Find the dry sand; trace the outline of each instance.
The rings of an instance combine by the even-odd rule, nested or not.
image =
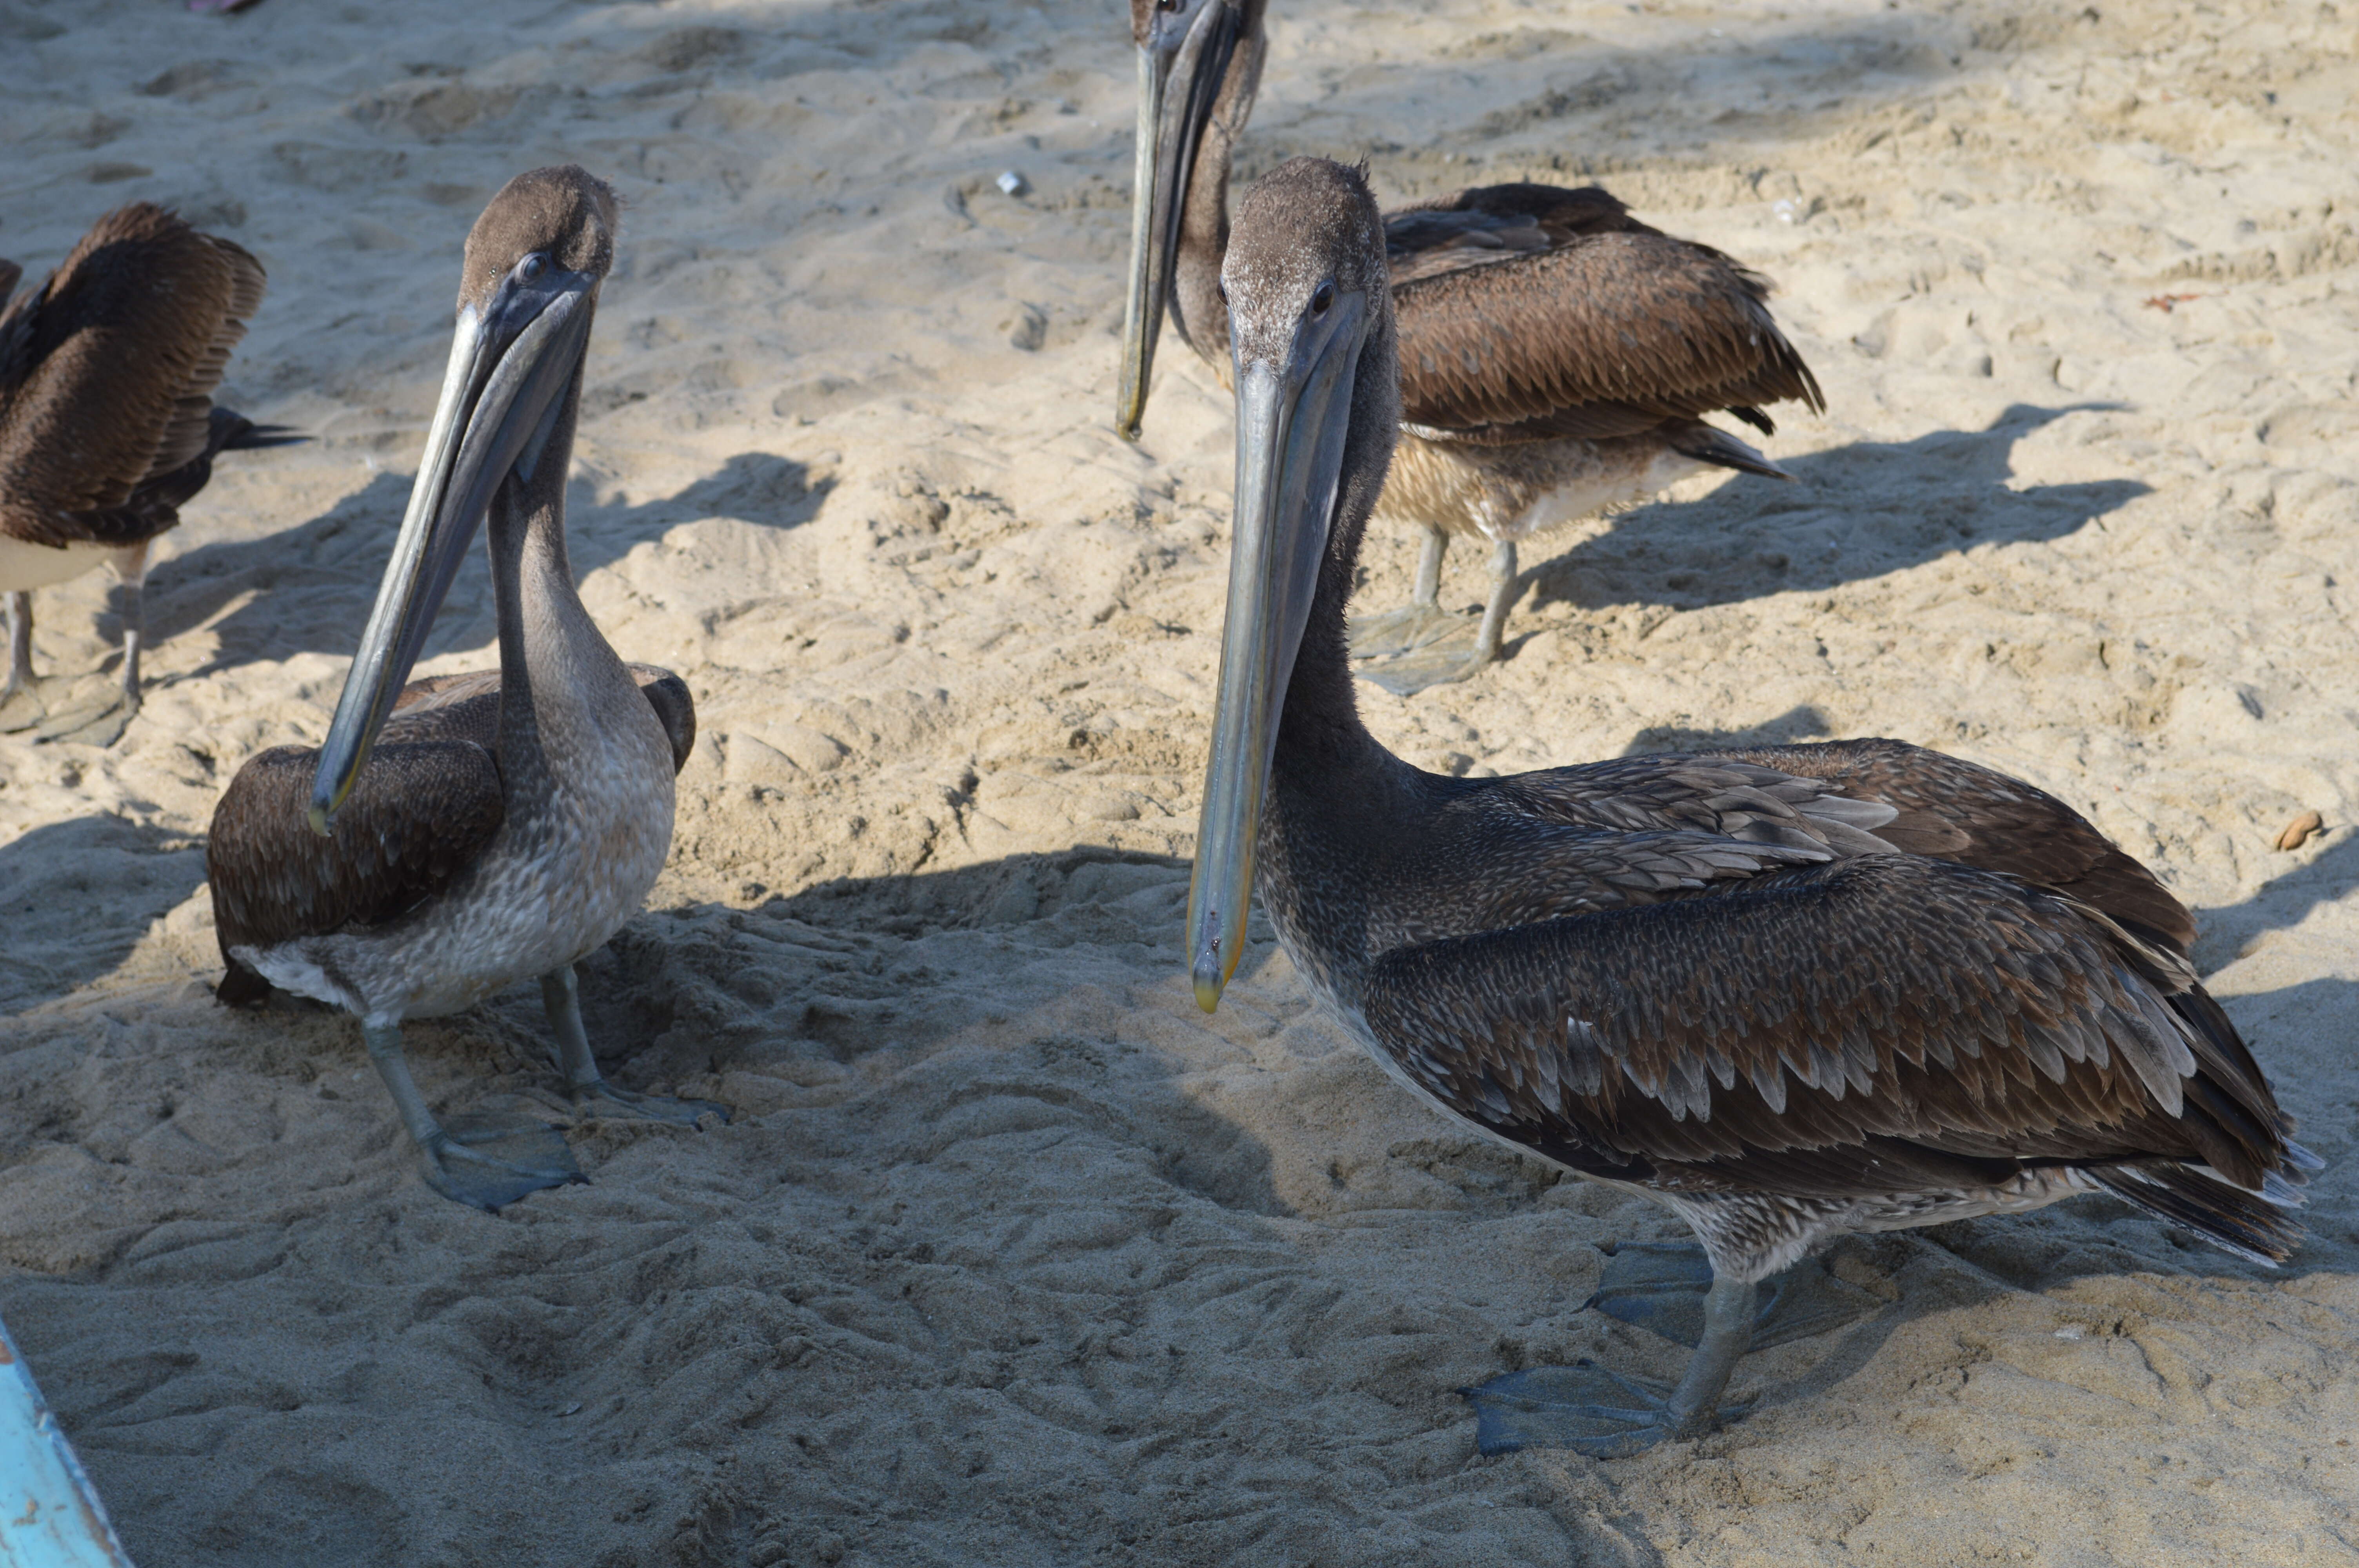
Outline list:
[[[1662,1373],[1681,1352],[1581,1308],[1612,1245],[1679,1234],[1656,1211],[1498,1153],[1413,1105],[1324,1022],[1266,942],[1217,1018],[1194,1010],[1177,941],[1223,584],[1229,411],[1209,373],[1170,350],[1143,449],[1110,434],[1134,68],[1113,4],[274,0],[227,22],[160,0],[0,0],[0,250],[38,273],[112,204],[163,200],[257,252],[273,278],[227,400],[319,439],[223,463],[151,579],[154,691],[113,751],[0,741],[0,1301],[143,1565],[455,1564],[2320,1564],[2359,1561],[2359,1219],[2354,1219],[2359,653],[2343,608],[2359,577],[2359,14],[2337,5],[1567,5],[1524,0],[1281,0],[1245,165],[1364,153],[1391,200],[1494,178],[1599,177],[1651,219],[1764,266],[1832,404],[1768,444],[1808,484],[1716,481],[1540,545],[1508,662],[1464,687],[1364,700],[1378,734],[1424,765],[1506,770],[1737,739],[1895,734],[2020,773],[2090,813],[2201,912],[2203,964],[2330,1168],[2290,1267],[2250,1269],[2106,1201],[1838,1246],[1832,1266],[1891,1303],[1865,1324],[1746,1361],[1759,1411],[1720,1435],[1623,1461],[1478,1456],[1458,1385],[1583,1354]],[[220,1011],[201,838],[219,789],[255,750],[321,734],[397,521],[441,369],[462,233],[509,173],[567,158],[609,177],[631,204],[596,338],[571,503],[583,593],[619,650],[681,671],[702,710],[672,862],[647,913],[585,969],[592,1033],[621,1080],[728,1101],[725,1130],[598,1126],[577,1139],[594,1182],[483,1217],[427,1192],[348,1021],[315,1009]],[[458,1108],[550,1086],[530,988],[411,1035],[429,1096]],[[99,576],[39,597],[44,669],[98,669],[110,634]],[[492,629],[479,561],[445,611],[428,671],[488,663]],[[1413,540],[1373,547],[1368,593],[1405,594]],[[2296,853],[2269,843],[2305,807],[2330,827]]]

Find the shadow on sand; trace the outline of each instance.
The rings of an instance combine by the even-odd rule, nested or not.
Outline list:
[[[162,564],[150,578],[146,603],[150,639],[160,641],[211,622],[221,642],[215,658],[196,675],[309,652],[350,655],[388,558],[412,483],[412,475],[381,472],[320,517],[263,537],[203,546]],[[834,481],[812,477],[800,461],[755,450],[733,456],[717,470],[669,496],[630,504],[602,504],[589,484],[577,479],[568,493],[568,547],[577,581],[682,522],[718,516],[779,529],[796,527],[812,518]],[[489,574],[480,552],[471,552],[425,648],[426,656],[488,643],[494,632]]]
[[[202,840],[110,815],[96,815],[42,825],[0,846],[0,907],[10,933],[6,963],[0,965],[0,1015],[7,1015],[67,994],[117,969],[152,924],[185,901],[205,880]]]
[[[2147,484],[2130,479],[2010,488],[2015,443],[2066,415],[2110,406],[2081,405],[2053,408],[2017,404],[1981,431],[1941,430],[1897,443],[1864,442],[1782,460],[1800,482],[1792,485],[1742,475],[1696,503],[1651,504],[1618,517],[1607,530],[1526,573],[1534,589],[1527,609],[1560,601],[1588,610],[1618,603],[1652,602],[1687,611],[1795,590],[1821,590],[1902,570],[1983,543],[2011,544],[2060,539],[2149,491]]]

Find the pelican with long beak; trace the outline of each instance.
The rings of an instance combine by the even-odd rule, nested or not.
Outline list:
[[[563,504],[595,300],[613,259],[617,205],[609,188],[576,167],[519,174],[492,200],[467,239],[454,346],[406,517],[324,745],[266,751],[243,766],[216,808],[207,856],[228,1004],[260,1001],[274,986],[352,1011],[434,1188],[487,1210],[582,1176],[559,1130],[536,1119],[477,1118],[445,1128],[429,1109],[408,1068],[400,1033],[405,1020],[452,1014],[521,979],[538,979],[566,1084],[581,1109],[691,1123],[713,1106],[632,1094],[607,1084],[592,1054],[580,1014],[573,967],[636,914],[667,859],[674,818],[674,776],[694,743],[693,701],[677,676],[619,659],[582,606],[567,559]],[[488,515],[500,669],[405,683],[475,532]]]
[[[1402,431],[1377,516],[1422,528],[1425,541],[1410,606],[1353,624],[1363,676],[1401,695],[1470,676],[1499,656],[1507,616],[1521,590],[1517,543],[1539,532],[1639,505],[1681,477],[1719,468],[1789,481],[1792,476],[1746,442],[1704,421],[1723,411],[1768,435],[1776,426],[1762,406],[1789,400],[1823,409],[1818,383],[1767,309],[1768,282],[1712,248],[1662,234],[1603,189],[1520,183],[1467,189],[1384,217],[1401,370]],[[1231,324],[1218,287],[1230,232],[1226,193],[1233,146],[1251,111],[1266,49],[1263,0],[1131,0],[1139,69],[1133,233],[1115,426],[1126,438],[1138,437],[1163,319],[1227,382]],[[1493,566],[1487,601],[1467,643],[1468,622],[1438,605],[1443,556],[1452,536],[1490,541]]]
[[[2061,803],[2017,779],[1890,740],[1617,760],[1501,778],[1457,779],[1421,772],[1384,751],[1359,720],[1347,661],[1344,618],[1360,544],[1395,445],[1398,353],[1381,218],[1357,171],[1297,158],[1246,193],[1223,266],[1236,385],[1236,512],[1218,694],[1187,925],[1196,999],[1213,1010],[1241,959],[1253,892],[1318,1001],[1402,1084],[1457,1121],[1570,1171],[1654,1199],[1687,1220],[1703,1246],[1694,1271],[1655,1270],[1656,1322],[1700,1316],[1697,1347],[1675,1387],[1587,1367],[1552,1369],[1543,1390],[1492,1390],[1482,1439],[1489,1449],[1551,1444],[1607,1454],[1707,1431],[1761,1314],[1759,1286],[1834,1236],[2030,1209],[2079,1194],[2106,1191],[2244,1258],[2277,1262],[2301,1234],[2287,1214],[2315,1159],[2300,1149],[2262,1070],[2188,963],[2192,919],[2154,877]]]

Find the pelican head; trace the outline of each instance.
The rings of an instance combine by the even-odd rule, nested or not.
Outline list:
[[[313,831],[327,836],[407,678],[485,511],[504,481],[532,482],[578,385],[598,288],[612,262],[618,206],[611,189],[576,166],[534,169],[512,178],[478,218],[466,243],[454,342],[439,403],[396,546],[318,762],[309,816]]]
[[[1199,1004],[1211,1012],[1238,962],[1245,933],[1256,841],[1288,687],[1323,576],[1339,616],[1361,527],[1380,490],[1397,432],[1399,405],[1391,299],[1380,215],[1361,172],[1323,159],[1297,158],[1264,178],[1245,196],[1222,271],[1222,288],[1230,310],[1236,407],[1236,470],[1231,566],[1216,713],[1188,914],[1193,982]]]
[[[1153,359],[1170,291],[1181,223],[1199,147],[1241,51],[1248,69],[1230,96],[1232,119],[1242,120],[1257,71],[1263,0],[1131,0],[1132,32],[1138,50],[1138,86],[1132,241],[1116,428],[1125,439],[1136,439],[1142,421]]]

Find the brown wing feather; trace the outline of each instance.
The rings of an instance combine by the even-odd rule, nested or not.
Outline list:
[[[1837,795],[1892,806],[1900,815],[1875,834],[1899,849],[2013,875],[2091,905],[2145,937],[2186,955],[2197,933],[2192,914],[2147,868],[2112,844],[2099,830],[2061,801],[2023,782],[1969,762],[1892,740],[1868,739],[1828,743],[1734,751],[1716,754],[1826,783]]]
[[[2251,1188],[2286,1162],[2288,1124],[2227,1022],[2176,957],[2140,944],[2082,904],[1995,874],[1915,856],[1874,856],[1767,875],[1741,888],[1394,951],[1374,966],[1362,1011],[1381,1045],[1451,1108],[1576,1169],[1689,1188],[1843,1193],[1914,1172],[1953,1183],[2019,1162],[2093,1164],[2197,1161]]]
[[[18,303],[0,334],[0,360],[13,334],[21,372],[0,413],[0,522],[13,536],[52,545],[89,538],[110,544],[134,544],[178,521],[170,508],[125,506],[141,481],[180,469],[203,453],[210,432],[210,397],[264,286],[260,266],[239,246],[200,233],[164,210],[140,202],[103,217],[38,293]]]
[[[496,756],[501,676],[495,669],[425,677],[406,685],[328,839],[310,833],[306,818],[318,756],[317,748],[282,747],[264,752],[241,767],[213,814],[207,857],[219,945],[227,971],[216,993],[224,1003],[240,1006],[266,999],[269,985],[231,954],[237,946],[259,946],[395,919],[448,885],[495,833],[506,814]],[[671,738],[676,770],[684,764],[696,737],[692,697],[679,676],[656,665],[627,665]]]
[[[1632,434],[1671,419],[1790,399],[1824,407],[1815,378],[1766,308],[1767,283],[1716,252],[1638,225],[1609,229],[1601,224],[1537,253],[1407,278],[1397,283],[1404,423],[1455,432],[1518,427],[1523,437]]]
[[[424,677],[409,683],[397,699],[393,711],[396,718],[413,723],[424,722],[432,714],[438,735],[469,739],[487,748],[495,745],[500,671],[486,670]],[[679,676],[658,666],[635,663],[625,665],[652,706],[670,741],[678,773],[692,751],[696,731],[692,695]]]
[[[255,997],[258,979],[233,957],[234,947],[263,946],[394,920],[440,891],[472,861],[501,825],[505,808],[494,753],[472,740],[401,735],[390,722],[337,819],[332,838],[312,834],[305,820],[318,757],[315,748],[280,747],[259,754],[240,769],[213,814],[207,855],[219,945],[230,972],[223,981],[223,1000]]]
[[[1393,285],[1468,266],[1483,265],[1563,245],[1578,236],[1607,232],[1660,232],[1629,215],[1627,206],[1600,187],[1571,189],[1538,184],[1517,183],[1469,189],[1385,214],[1387,262]]]

